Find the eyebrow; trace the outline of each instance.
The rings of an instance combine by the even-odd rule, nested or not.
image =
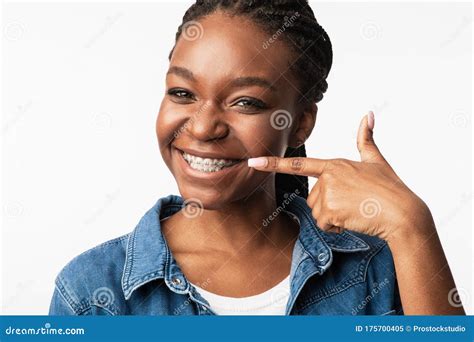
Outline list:
[[[263,78],[254,76],[248,76],[246,77],[239,77],[229,82],[228,86],[233,87],[240,87],[257,86],[268,89],[273,91],[277,90],[269,81]],[[174,74],[181,77],[193,82],[197,81],[193,73],[188,69],[183,67],[175,66],[171,66],[166,74]]]

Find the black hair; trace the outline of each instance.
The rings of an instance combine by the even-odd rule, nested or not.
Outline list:
[[[299,82],[300,100],[305,104],[316,103],[321,100],[328,87],[326,80],[332,65],[332,46],[326,31],[319,25],[307,0],[197,0],[186,12],[176,34],[176,43],[189,22],[196,21],[217,11],[221,11],[232,16],[239,15],[250,19],[272,37],[283,38],[296,55],[296,60],[290,67],[295,74],[296,78]],[[276,192],[278,206],[282,202],[284,193],[294,193],[306,199],[308,195],[308,177],[276,173],[275,181]],[[296,148],[288,147],[285,153],[285,157],[307,157],[304,144]],[[169,55],[170,60],[174,49],[174,46]]]

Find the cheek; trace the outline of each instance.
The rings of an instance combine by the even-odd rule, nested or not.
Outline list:
[[[179,127],[179,123],[180,119],[178,115],[172,115],[174,114],[171,106],[167,105],[164,99],[161,105],[157,116],[155,128],[160,152],[163,160],[170,170],[172,170],[172,158],[170,144],[173,140],[177,134]]]
[[[165,149],[167,146],[179,133],[180,122],[183,120],[182,116],[176,114],[173,110],[172,106],[166,103],[164,99],[160,107],[156,122],[156,128],[155,126],[158,142],[161,150]]]
[[[268,115],[263,116],[252,125],[239,130],[241,141],[245,142],[246,148],[250,157],[267,156],[273,155],[274,156],[283,156],[286,150],[287,142],[288,144],[289,129],[284,129],[282,130],[276,129],[270,124],[270,120]]]

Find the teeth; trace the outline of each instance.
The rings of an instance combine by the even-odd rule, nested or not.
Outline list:
[[[219,171],[226,167],[234,165],[237,162],[233,160],[217,159],[203,158],[196,156],[191,155],[183,152],[183,157],[188,163],[192,168],[204,172],[214,172]]]

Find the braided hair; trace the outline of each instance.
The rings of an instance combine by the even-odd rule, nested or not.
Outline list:
[[[332,65],[332,46],[326,31],[319,25],[307,0],[197,0],[185,13],[183,20],[177,31],[175,41],[177,42],[189,22],[196,21],[217,11],[221,11],[232,16],[242,16],[250,19],[272,37],[279,37],[287,43],[290,49],[294,52],[296,61],[290,67],[299,82],[299,90],[301,95],[299,101],[305,104],[316,103],[321,100],[328,87],[326,80]],[[304,176],[282,174],[276,173],[275,184],[278,205],[282,203],[284,193],[295,193],[304,198],[308,197],[308,178]],[[288,147],[283,157],[307,157],[304,144],[296,148]],[[174,49],[174,46],[169,55],[170,60]]]

